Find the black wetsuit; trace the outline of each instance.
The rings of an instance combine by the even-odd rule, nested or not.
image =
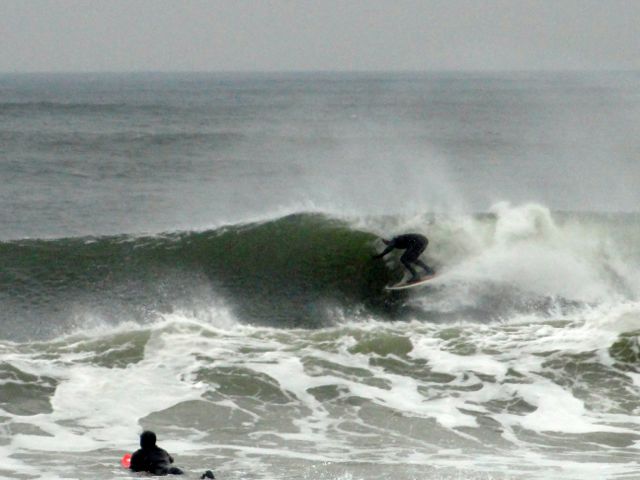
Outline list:
[[[146,431],[141,435],[140,444],[142,448],[133,453],[131,458],[130,469],[137,472],[148,472],[155,475],[182,474],[182,470],[176,467],[172,467],[173,459],[165,450],[156,446],[156,437],[154,433]]]
[[[419,259],[420,255],[424,252],[428,244],[428,240],[425,236],[418,234],[405,234],[394,237],[391,241],[384,241],[388,245],[382,253],[373,256],[376,258],[382,258],[394,249],[404,249],[405,251],[400,259],[404,266],[408,269],[412,276],[412,280],[416,280],[419,278],[416,271],[411,264],[415,264],[419,266],[429,275],[435,274],[434,270],[432,269]]]

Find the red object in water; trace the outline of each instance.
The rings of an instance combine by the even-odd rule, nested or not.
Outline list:
[[[132,454],[131,453],[127,453],[125,454],[124,454],[120,461],[121,465],[125,468],[130,469],[131,459]]]

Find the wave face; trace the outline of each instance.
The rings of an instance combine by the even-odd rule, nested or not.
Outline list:
[[[404,272],[394,253],[385,262],[371,260],[371,254],[382,247],[374,231],[399,229],[399,218],[379,217],[349,222],[317,214],[297,214],[257,223],[230,226],[202,232],[187,232],[141,237],[115,236],[111,237],[13,241],[0,244],[2,300],[6,339],[38,334],[41,339],[82,328],[91,318],[114,325],[127,321],[146,323],[177,310],[206,311],[212,305],[226,305],[240,322],[284,328],[297,327],[314,328],[335,323],[342,318],[378,318],[388,320],[452,321],[456,320],[495,321],[523,314],[547,314],[606,303],[635,300],[640,280],[637,273],[638,257],[633,246],[640,236],[637,216],[555,215],[537,204],[514,207],[499,203],[491,213],[468,217],[416,218],[402,227],[418,229],[428,223],[431,242],[425,257],[441,274],[424,289],[392,294],[383,290],[385,285],[400,280]]]
[[[263,223],[235,226],[210,231],[178,233],[149,237],[108,237],[8,242],[0,245],[2,262],[0,280],[5,308],[2,321],[19,331],[25,324],[32,333],[34,325],[45,336],[63,331],[87,312],[114,323],[132,320],[142,322],[155,319],[157,315],[181,308],[194,308],[223,299],[238,310],[238,316],[246,322],[285,327],[297,326],[316,327],[325,322],[327,308],[334,306],[350,311],[363,307],[376,311],[385,310],[381,289],[387,280],[385,265],[371,261],[373,234],[351,229],[344,223],[317,215],[294,215]],[[11,336],[11,327],[5,331]]]

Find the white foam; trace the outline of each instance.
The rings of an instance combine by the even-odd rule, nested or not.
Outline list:
[[[166,361],[162,338],[155,338],[147,345],[144,360],[124,369],[104,368],[95,365],[79,363],[81,359],[71,355],[47,366],[31,361],[16,361],[15,365],[25,371],[31,371],[57,378],[59,383],[51,399],[52,413],[30,417],[30,422],[51,436],[17,435],[12,438],[12,447],[27,450],[58,451],[63,444],[66,451],[86,451],[107,446],[119,447],[121,438],[135,438],[139,428],[135,421],[155,411],[160,411],[185,400],[199,398],[203,388],[179,380],[179,373],[189,359],[173,357]],[[68,423],[82,428],[75,434],[76,428],[65,427]],[[124,400],[114,403],[114,399]]]
[[[507,370],[507,366],[487,355],[475,354],[477,355],[456,355],[439,348],[439,342],[434,339],[421,337],[414,340],[414,350],[408,354],[414,358],[425,358],[429,360],[429,366],[433,371],[455,375],[464,372],[474,372],[494,376],[498,380],[503,380]]]
[[[180,315],[176,313],[153,327],[150,338],[145,347],[143,359],[124,368],[104,367],[92,362],[92,351],[82,348],[70,348],[98,339],[107,327],[103,325],[97,326],[88,332],[67,337],[75,343],[59,351],[59,356],[53,360],[35,353],[18,353],[19,346],[5,352],[3,360],[26,373],[53,378],[59,383],[50,399],[52,412],[23,417],[5,412],[2,414],[19,423],[27,423],[40,430],[42,434],[19,433],[12,436],[9,445],[0,449],[3,467],[25,474],[33,473],[34,469],[26,463],[10,458],[14,452],[30,453],[47,452],[87,452],[108,448],[119,450],[136,444],[141,429],[138,420],[182,402],[199,399],[207,387],[202,384],[190,381],[183,376],[193,368],[191,341],[186,345],[172,342],[184,330],[184,336],[194,339],[193,332],[198,328],[207,328],[208,324],[184,317],[177,321]],[[128,328],[122,323],[116,331],[110,331],[109,335],[120,334]],[[167,333],[173,329],[178,335]],[[139,331],[143,329],[140,325],[136,325]]]
[[[534,411],[525,415],[517,416],[505,414],[499,414],[495,416],[504,423],[512,425],[516,424],[526,429],[537,432],[559,432],[573,434],[581,434],[593,432],[604,432],[635,433],[629,429],[613,427],[599,423],[596,418],[591,418],[585,408],[584,403],[576,398],[564,388],[546,379],[540,378],[533,384],[519,384],[514,387],[514,392],[527,403],[535,407]]]
[[[570,459],[561,460],[529,443],[518,432],[523,429],[543,435],[549,432],[575,435],[602,432],[612,435],[632,434],[640,422],[632,416],[600,410],[589,405],[564,384],[556,383],[545,364],[556,355],[598,352],[593,361],[607,362],[607,349],[620,332],[632,325],[638,307],[629,303],[623,308],[586,310],[581,318],[549,323],[547,318],[516,318],[512,323],[435,325],[418,322],[353,322],[317,331],[272,329],[213,322],[184,313],[174,313],[152,327],[142,360],[125,368],[104,368],[91,361],[91,351],[73,348],[51,361],[13,347],[2,353],[9,363],[30,374],[51,376],[60,382],[52,399],[53,412],[15,420],[29,423],[51,436],[17,434],[0,456],[46,452],[88,452],[134,446],[141,427],[136,421],[185,401],[203,399],[204,393],[214,394],[213,407],[239,413],[230,416],[228,428],[239,433],[227,443],[203,443],[204,436],[217,434],[192,428],[181,430],[181,438],[163,438],[163,446],[177,455],[202,455],[215,450],[234,452],[248,462],[263,458],[285,461],[346,462],[360,461],[383,465],[411,463],[459,468],[517,471],[517,461],[489,445],[480,448],[483,436],[501,436],[529,467],[575,470]],[[260,400],[224,396],[224,387],[196,378],[199,371],[238,369],[268,377],[287,397],[286,404],[271,405]],[[360,341],[385,341],[386,335],[406,337],[414,347],[408,354],[383,355],[358,348]],[[530,407],[520,412],[495,409],[495,403],[511,404],[518,399]],[[453,437],[465,442],[464,452],[475,452],[469,445],[479,445],[473,460],[455,452]],[[403,431],[399,425],[421,421],[420,427],[432,429],[434,434]],[[322,401],[313,389],[331,386],[339,397]],[[34,470],[14,459],[8,464],[12,470],[26,474]],[[388,359],[406,368],[408,373],[398,373]],[[287,412],[282,425],[277,421],[281,412]],[[484,418],[494,421],[496,426],[486,427]],[[362,399],[351,406],[347,398]],[[573,455],[570,446],[563,453]]]

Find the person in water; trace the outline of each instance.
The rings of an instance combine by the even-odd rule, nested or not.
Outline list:
[[[382,239],[387,247],[381,253],[372,256],[375,259],[382,258],[394,249],[401,249],[405,250],[400,259],[402,263],[412,275],[410,282],[418,281],[420,278],[412,264],[420,266],[425,271],[427,275],[434,275],[435,271],[418,258],[424,252],[428,244],[428,239],[423,235],[411,233],[397,236],[390,240]]]
[[[133,471],[138,472],[148,472],[154,475],[183,474],[184,472],[179,468],[170,466],[174,461],[169,453],[156,445],[156,436],[154,432],[150,431],[144,431],[140,436],[140,446],[142,447],[132,454],[129,468]]]

